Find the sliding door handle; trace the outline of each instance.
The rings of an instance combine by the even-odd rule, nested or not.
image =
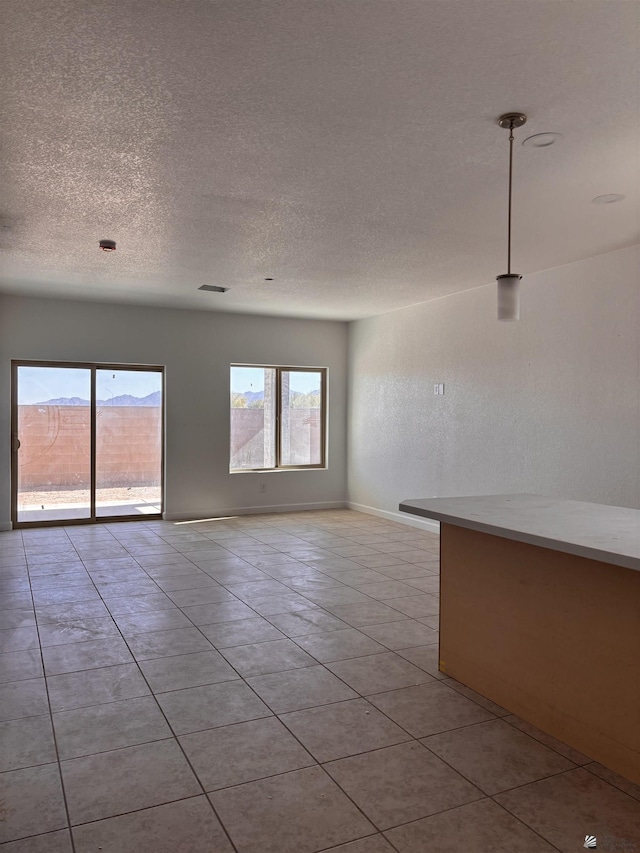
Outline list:
[[[17,452],[19,449],[21,445],[19,438],[17,436],[13,436],[12,439],[12,452]]]

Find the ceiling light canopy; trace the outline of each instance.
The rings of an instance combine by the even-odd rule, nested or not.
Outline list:
[[[498,320],[503,321],[519,320],[519,282],[523,276],[511,272],[511,229],[512,195],[513,155],[513,145],[514,139],[513,130],[524,125],[527,119],[525,113],[506,113],[498,118],[499,126],[509,130],[509,173],[508,196],[508,224],[507,273],[497,276],[498,290]]]

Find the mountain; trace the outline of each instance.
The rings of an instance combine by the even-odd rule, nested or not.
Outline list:
[[[58,398],[43,402],[35,403],[32,405],[54,405],[77,406],[88,406],[90,402],[78,397],[72,397],[70,398]]]
[[[240,392],[240,396],[245,398],[248,403],[264,399],[264,391],[253,392],[251,391],[246,391],[244,392]],[[304,392],[292,391],[291,394],[292,397],[307,396]],[[317,395],[321,394],[319,389],[308,393],[313,395]]]
[[[100,407],[121,406],[125,407],[156,406],[161,406],[161,391],[157,391],[141,398],[126,394],[117,396],[107,400],[97,400],[96,405]],[[90,406],[89,400],[77,397],[60,397],[32,404],[43,406]],[[246,391],[240,395],[250,404],[264,399],[264,391]],[[291,392],[292,398],[307,396],[302,392],[295,391]],[[313,395],[320,395],[320,389],[309,392]]]
[[[121,395],[105,400],[97,400],[96,405],[100,407],[122,406],[126,407],[157,406],[161,406],[161,391],[156,391],[144,397],[137,397],[127,394]],[[34,405],[51,406],[55,405],[64,406],[89,406],[91,401],[78,397],[61,397],[33,404]]]
[[[138,407],[145,406],[161,406],[161,391],[157,391],[141,398],[126,394],[114,397],[108,400],[101,401],[101,400],[96,401],[96,406],[134,406]]]

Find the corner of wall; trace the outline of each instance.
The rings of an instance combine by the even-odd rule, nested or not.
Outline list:
[[[387,511],[357,503],[348,501],[345,506],[350,509],[369,514],[395,522],[404,524],[411,527],[415,527],[430,532],[439,534],[440,530],[439,522],[425,519],[420,519],[408,516],[404,513]]]

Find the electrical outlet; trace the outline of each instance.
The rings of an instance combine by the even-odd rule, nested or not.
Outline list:
[[[444,383],[437,383],[439,384],[434,384],[434,395],[444,395],[445,391],[445,388]]]
[[[265,483],[261,483],[259,487],[259,492],[262,493],[266,493],[266,485]]]

